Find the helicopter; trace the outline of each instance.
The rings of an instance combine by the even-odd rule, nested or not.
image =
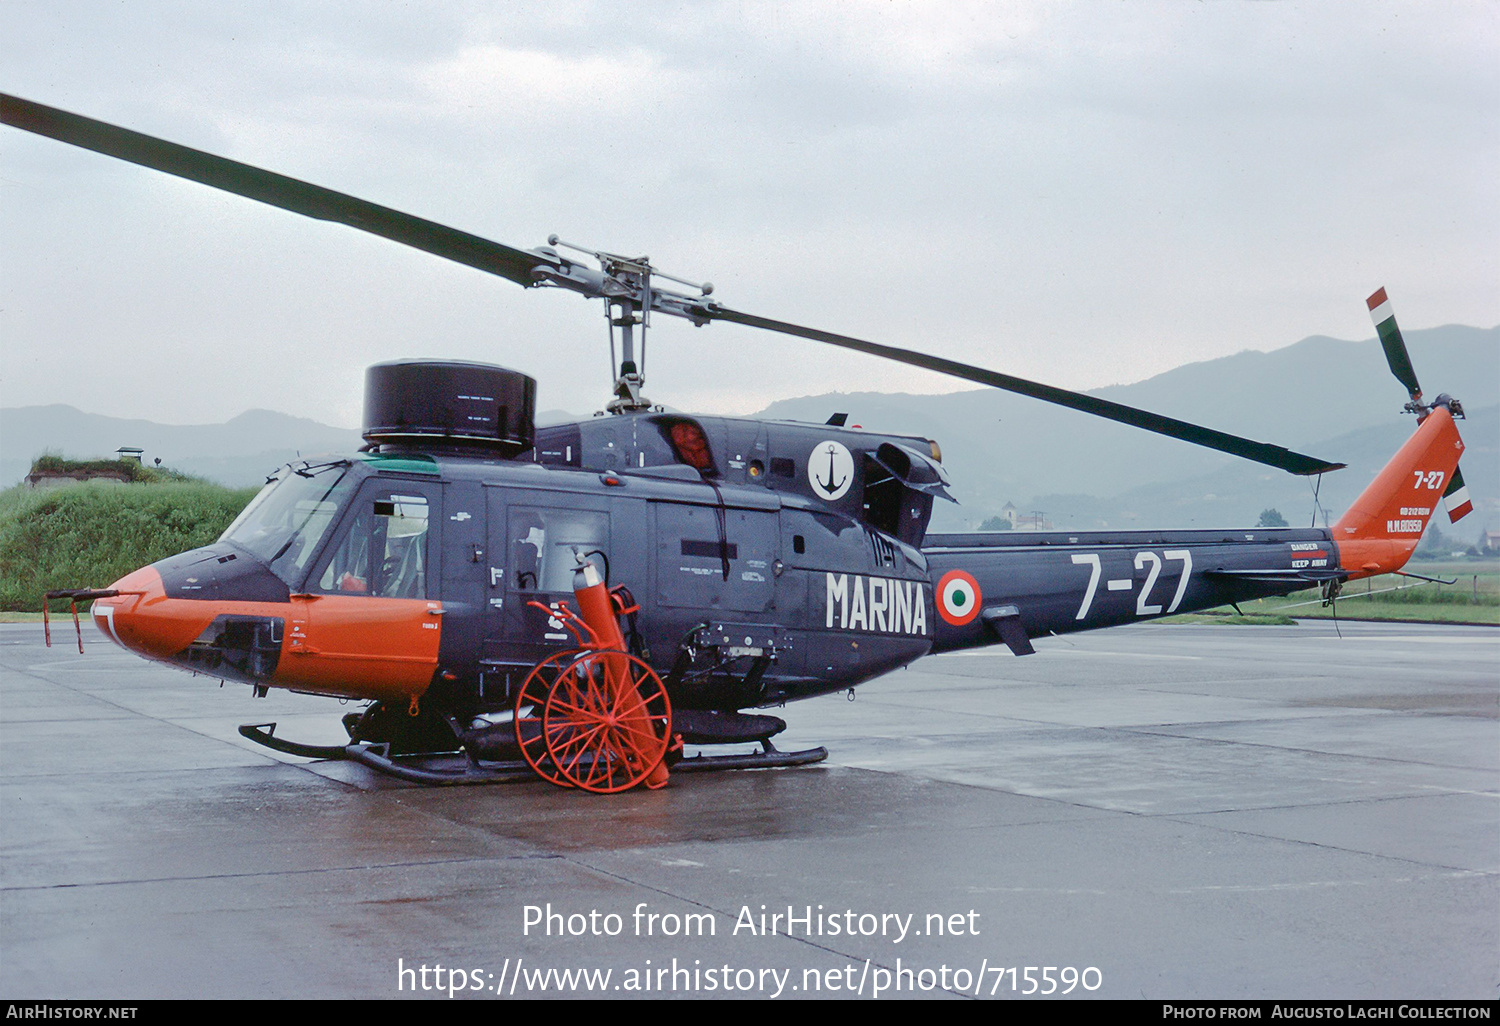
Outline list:
[[[1443,497],[1454,522],[1472,508],[1459,472],[1461,403],[1445,393],[1426,403],[1383,287],[1367,300],[1391,371],[1406,390],[1418,428],[1341,518],[1326,528],[935,533],[928,530],[935,501],[953,501],[938,441],[853,427],[838,413],[824,424],[677,413],[646,399],[639,354],[653,315],[744,325],[857,351],[1102,417],[1310,477],[1344,464],[960,362],[738,311],[715,299],[712,287],[663,273],[649,261],[550,239],[523,251],[318,186],[8,94],[0,94],[2,123],[305,215],[354,227],[532,288],[562,288],[605,303],[615,381],[605,416],[538,427],[533,378],[487,363],[407,359],[368,368],[360,451],[298,460],[279,469],[216,543],[142,567],[106,588],[52,591],[51,598],[87,601],[99,630],[131,652],[214,678],[370,703],[344,719],[348,745],[307,745],[276,736],[274,723],[242,726],[244,737],[295,756],[353,759],[406,780],[442,784],[531,777],[598,792],[662,786],[673,771],[801,765],[827,758],[825,748],[783,753],[772,742],[786,721],[758,710],[857,686],[928,655],[993,645],[1030,656],[1033,638],[1131,623],[1315,587],[1332,604],[1348,580],[1401,571]],[[685,748],[748,744],[754,753],[684,757]]]

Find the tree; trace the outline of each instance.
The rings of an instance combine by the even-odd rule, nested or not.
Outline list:
[[[1429,558],[1446,557],[1462,543],[1446,535],[1439,529],[1437,519],[1433,516],[1414,554]]]
[[[1000,516],[994,516],[986,520],[979,526],[978,530],[982,532],[1007,531],[1012,530],[1013,526],[1009,520]]]
[[[1257,527],[1270,528],[1289,527],[1288,522],[1276,508],[1266,508],[1261,512]]]

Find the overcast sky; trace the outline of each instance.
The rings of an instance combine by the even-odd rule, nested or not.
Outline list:
[[[936,353],[1077,390],[1143,378],[1186,362],[1290,344],[1310,334],[1370,338],[1363,297],[1385,284],[1407,329],[1457,322],[1491,327],[1500,312],[1500,4],[1476,3],[858,3],[195,3],[0,1],[0,89],[324,185],[519,247],[542,245],[547,235],[651,258],[666,272],[716,283],[718,299],[740,310]],[[12,129],[0,127],[0,404],[68,403],[94,412],[179,423],[218,422],[254,406],[355,426],[366,364],[429,355],[503,363],[539,378],[541,405],[586,412],[602,405],[610,378],[601,304],[558,291],[531,290],[344,227],[317,222]],[[860,356],[725,324],[702,329],[658,317],[647,353],[648,396],[678,408],[743,414],[783,397],[838,390],[944,392],[964,385]],[[1307,368],[1338,388],[1337,367]]]

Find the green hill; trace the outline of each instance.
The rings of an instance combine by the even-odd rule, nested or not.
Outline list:
[[[17,485],[0,493],[0,610],[39,611],[44,592],[65,588],[104,587],[138,567],[215,540],[254,495],[257,489],[233,490],[204,482],[121,484],[91,483],[39,491]]]

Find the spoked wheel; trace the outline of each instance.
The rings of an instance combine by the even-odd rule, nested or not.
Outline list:
[[[538,663],[527,677],[517,697],[513,720],[518,745],[527,764],[542,778],[556,785],[567,787],[572,785],[558,773],[548,753],[544,733],[544,711],[551,688],[561,669],[580,655],[578,649],[558,651]]]
[[[671,714],[667,693],[659,677],[644,661],[621,651],[587,652],[562,669],[549,693],[543,715],[543,735],[552,766],[569,784],[597,793],[617,793],[646,782],[662,761],[668,749]]]

